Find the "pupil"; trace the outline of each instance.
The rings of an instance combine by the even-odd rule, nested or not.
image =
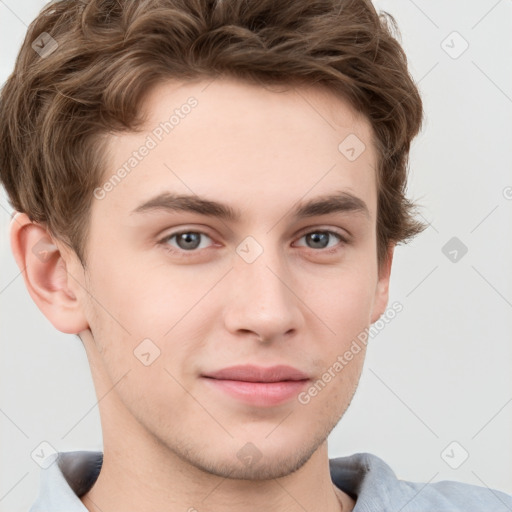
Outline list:
[[[327,233],[313,233],[308,235],[307,236],[309,241],[312,242],[312,247],[317,248],[325,248],[328,244],[328,240],[329,234]]]
[[[200,235],[197,233],[183,233],[178,236],[177,242],[179,246],[183,249],[192,249],[197,248],[200,242]]]

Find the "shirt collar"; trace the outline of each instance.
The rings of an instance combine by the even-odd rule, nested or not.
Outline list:
[[[103,460],[103,453],[96,451],[73,451],[52,454],[48,460],[46,469],[42,469],[40,491],[37,499],[29,512],[88,512],[80,499],[94,484],[99,474]],[[405,503],[407,499],[392,469],[381,459],[369,453],[358,453],[353,455],[329,460],[331,479],[336,486],[357,501],[353,512],[365,512],[379,510],[390,510],[393,503]]]

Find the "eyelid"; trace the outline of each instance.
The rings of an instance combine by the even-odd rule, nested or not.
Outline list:
[[[312,233],[327,233],[334,237],[338,239],[336,244],[333,246],[317,249],[309,247],[306,245],[300,245],[297,247],[301,247],[305,249],[309,252],[312,252],[320,256],[325,255],[332,255],[338,252],[345,246],[350,243],[349,237],[346,236],[335,230],[331,229],[312,229],[304,232],[299,236],[297,238],[295,244],[300,240],[306,236]]]
[[[300,230],[296,236],[297,239],[311,233],[315,233],[319,232],[324,233],[331,233],[339,237],[343,242],[348,243],[350,242],[352,237],[351,234],[346,231],[339,228],[317,226],[312,228],[310,227],[305,228],[302,230]]]
[[[212,242],[214,241],[213,237],[206,232],[196,229],[190,228],[187,228],[169,233],[159,239],[158,243],[169,247],[167,243],[169,240],[182,234],[189,233],[193,233],[203,235],[209,238]],[[183,253],[187,253],[199,252],[199,250],[187,251],[172,247],[171,251],[173,250],[177,252]]]

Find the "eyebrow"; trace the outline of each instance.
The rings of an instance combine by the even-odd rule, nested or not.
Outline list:
[[[191,212],[213,217],[232,222],[238,222],[242,217],[242,212],[226,204],[216,201],[203,198],[197,195],[186,195],[163,192],[142,203],[133,210],[129,215],[158,211],[174,211]],[[324,195],[305,202],[299,201],[292,212],[295,219],[304,218],[335,213],[349,213],[362,214],[370,219],[369,210],[365,202],[358,197],[348,192],[338,192],[331,195]]]

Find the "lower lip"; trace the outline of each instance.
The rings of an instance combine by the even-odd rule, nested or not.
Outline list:
[[[267,383],[216,379],[212,378],[204,378],[210,385],[220,390],[233,397],[252,405],[264,407],[278,405],[296,397],[307,384],[309,380],[291,381],[283,381]]]

